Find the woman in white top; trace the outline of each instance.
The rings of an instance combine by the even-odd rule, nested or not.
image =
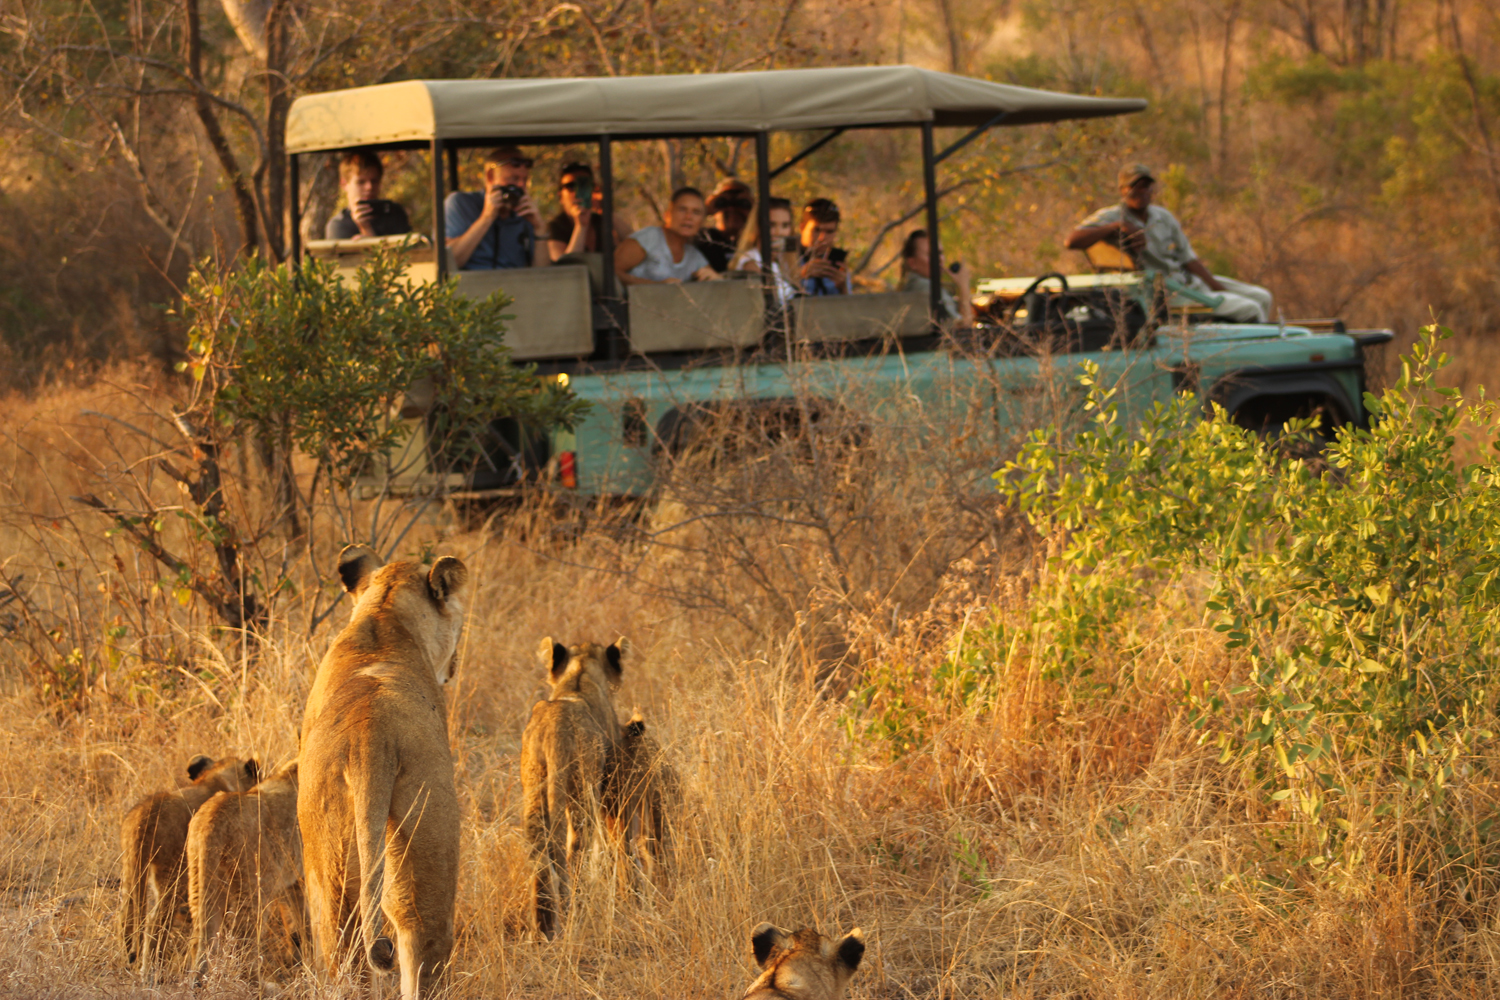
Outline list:
[[[785,250],[793,231],[793,214],[790,200],[782,198],[772,198],[767,200],[773,256],[772,269],[780,302],[785,305],[796,295],[797,289],[783,275],[794,272],[795,256]],[[742,236],[739,250],[733,263],[734,269],[754,273],[761,273],[761,253],[759,245],[758,221],[753,215]]]
[[[614,266],[623,284],[680,283],[692,280],[717,280],[720,276],[709,265],[702,253],[694,244],[705,218],[705,199],[696,188],[686,187],[674,192],[664,225],[644,228],[620,243],[615,250]]]

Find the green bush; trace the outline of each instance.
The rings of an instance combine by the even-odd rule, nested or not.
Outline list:
[[[538,380],[533,368],[513,365],[503,341],[506,300],[498,294],[482,302],[459,295],[454,282],[421,284],[408,281],[400,249],[376,253],[352,283],[341,280],[332,264],[310,258],[299,268],[275,266],[254,257],[235,271],[196,270],[190,277],[182,309],[189,328],[187,368],[199,385],[197,408],[227,432],[248,430],[264,441],[283,441],[314,458],[332,482],[346,486],[369,459],[389,453],[410,430],[389,415],[400,394],[424,378],[433,385],[435,406],[427,431],[449,466],[461,466],[479,448],[479,434],[494,418],[511,415],[537,426],[574,423],[584,405],[555,383]]]
[[[1291,458],[1284,437],[1263,437],[1236,426],[1222,409],[1203,420],[1199,401],[1188,395],[1154,409],[1137,430],[1122,427],[1110,390],[1091,385],[1092,425],[1071,439],[1040,431],[997,477],[1055,550],[1031,605],[1029,646],[1051,676],[1086,696],[1101,660],[1127,660],[1144,649],[1134,638],[1141,611],[1170,590],[1178,606],[1224,635],[1230,673],[1182,687],[1193,723],[1230,759],[1245,759],[1277,801],[1318,831],[1319,840],[1422,815],[1444,830],[1458,818],[1449,786],[1476,777],[1493,737],[1500,587],[1500,465],[1455,466],[1454,447],[1461,428],[1490,441],[1496,433],[1494,406],[1437,386],[1434,375],[1449,361],[1438,346],[1451,333],[1432,326],[1404,361],[1400,380],[1378,398],[1367,394],[1370,428],[1343,428],[1314,461]],[[1305,424],[1286,427],[1286,436],[1309,435]],[[1468,834],[1488,834],[1487,819]]]

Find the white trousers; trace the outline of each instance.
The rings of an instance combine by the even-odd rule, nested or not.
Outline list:
[[[1187,275],[1188,282],[1194,289],[1210,295],[1223,296],[1223,302],[1212,312],[1215,318],[1244,323],[1268,323],[1273,315],[1273,294],[1263,287],[1216,274],[1215,279],[1224,287],[1222,291],[1211,290],[1201,279],[1194,275]]]

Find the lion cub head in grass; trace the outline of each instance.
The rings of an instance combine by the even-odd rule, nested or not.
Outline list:
[[[865,946],[862,930],[856,928],[840,939],[828,938],[807,927],[790,933],[766,921],[752,932],[751,941],[757,964],[763,971],[746,992],[743,1000],[839,1000],[863,958]]]

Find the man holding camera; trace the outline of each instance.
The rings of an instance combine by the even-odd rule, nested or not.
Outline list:
[[[716,272],[723,274],[729,272],[731,263],[738,250],[742,235],[754,210],[754,198],[749,186],[737,178],[729,177],[720,181],[707,200],[706,209],[716,225],[703,227],[696,244]]]
[[[831,199],[817,198],[808,203],[803,210],[800,228],[800,276],[804,294],[816,296],[847,294],[852,293],[852,280],[847,263],[847,251],[834,245],[840,225],[841,215],[837,205]]]
[[[544,263],[536,233],[543,227],[542,216],[527,192],[533,161],[515,146],[495,148],[486,158],[483,167],[484,192],[454,192],[445,201],[445,227],[448,248],[455,266],[462,270],[476,270],[532,267]]]
[[[403,207],[395,202],[379,198],[383,176],[383,164],[375,153],[364,149],[345,152],[339,159],[339,179],[348,207],[328,220],[325,229],[325,239],[352,240],[410,233],[410,225]]]

